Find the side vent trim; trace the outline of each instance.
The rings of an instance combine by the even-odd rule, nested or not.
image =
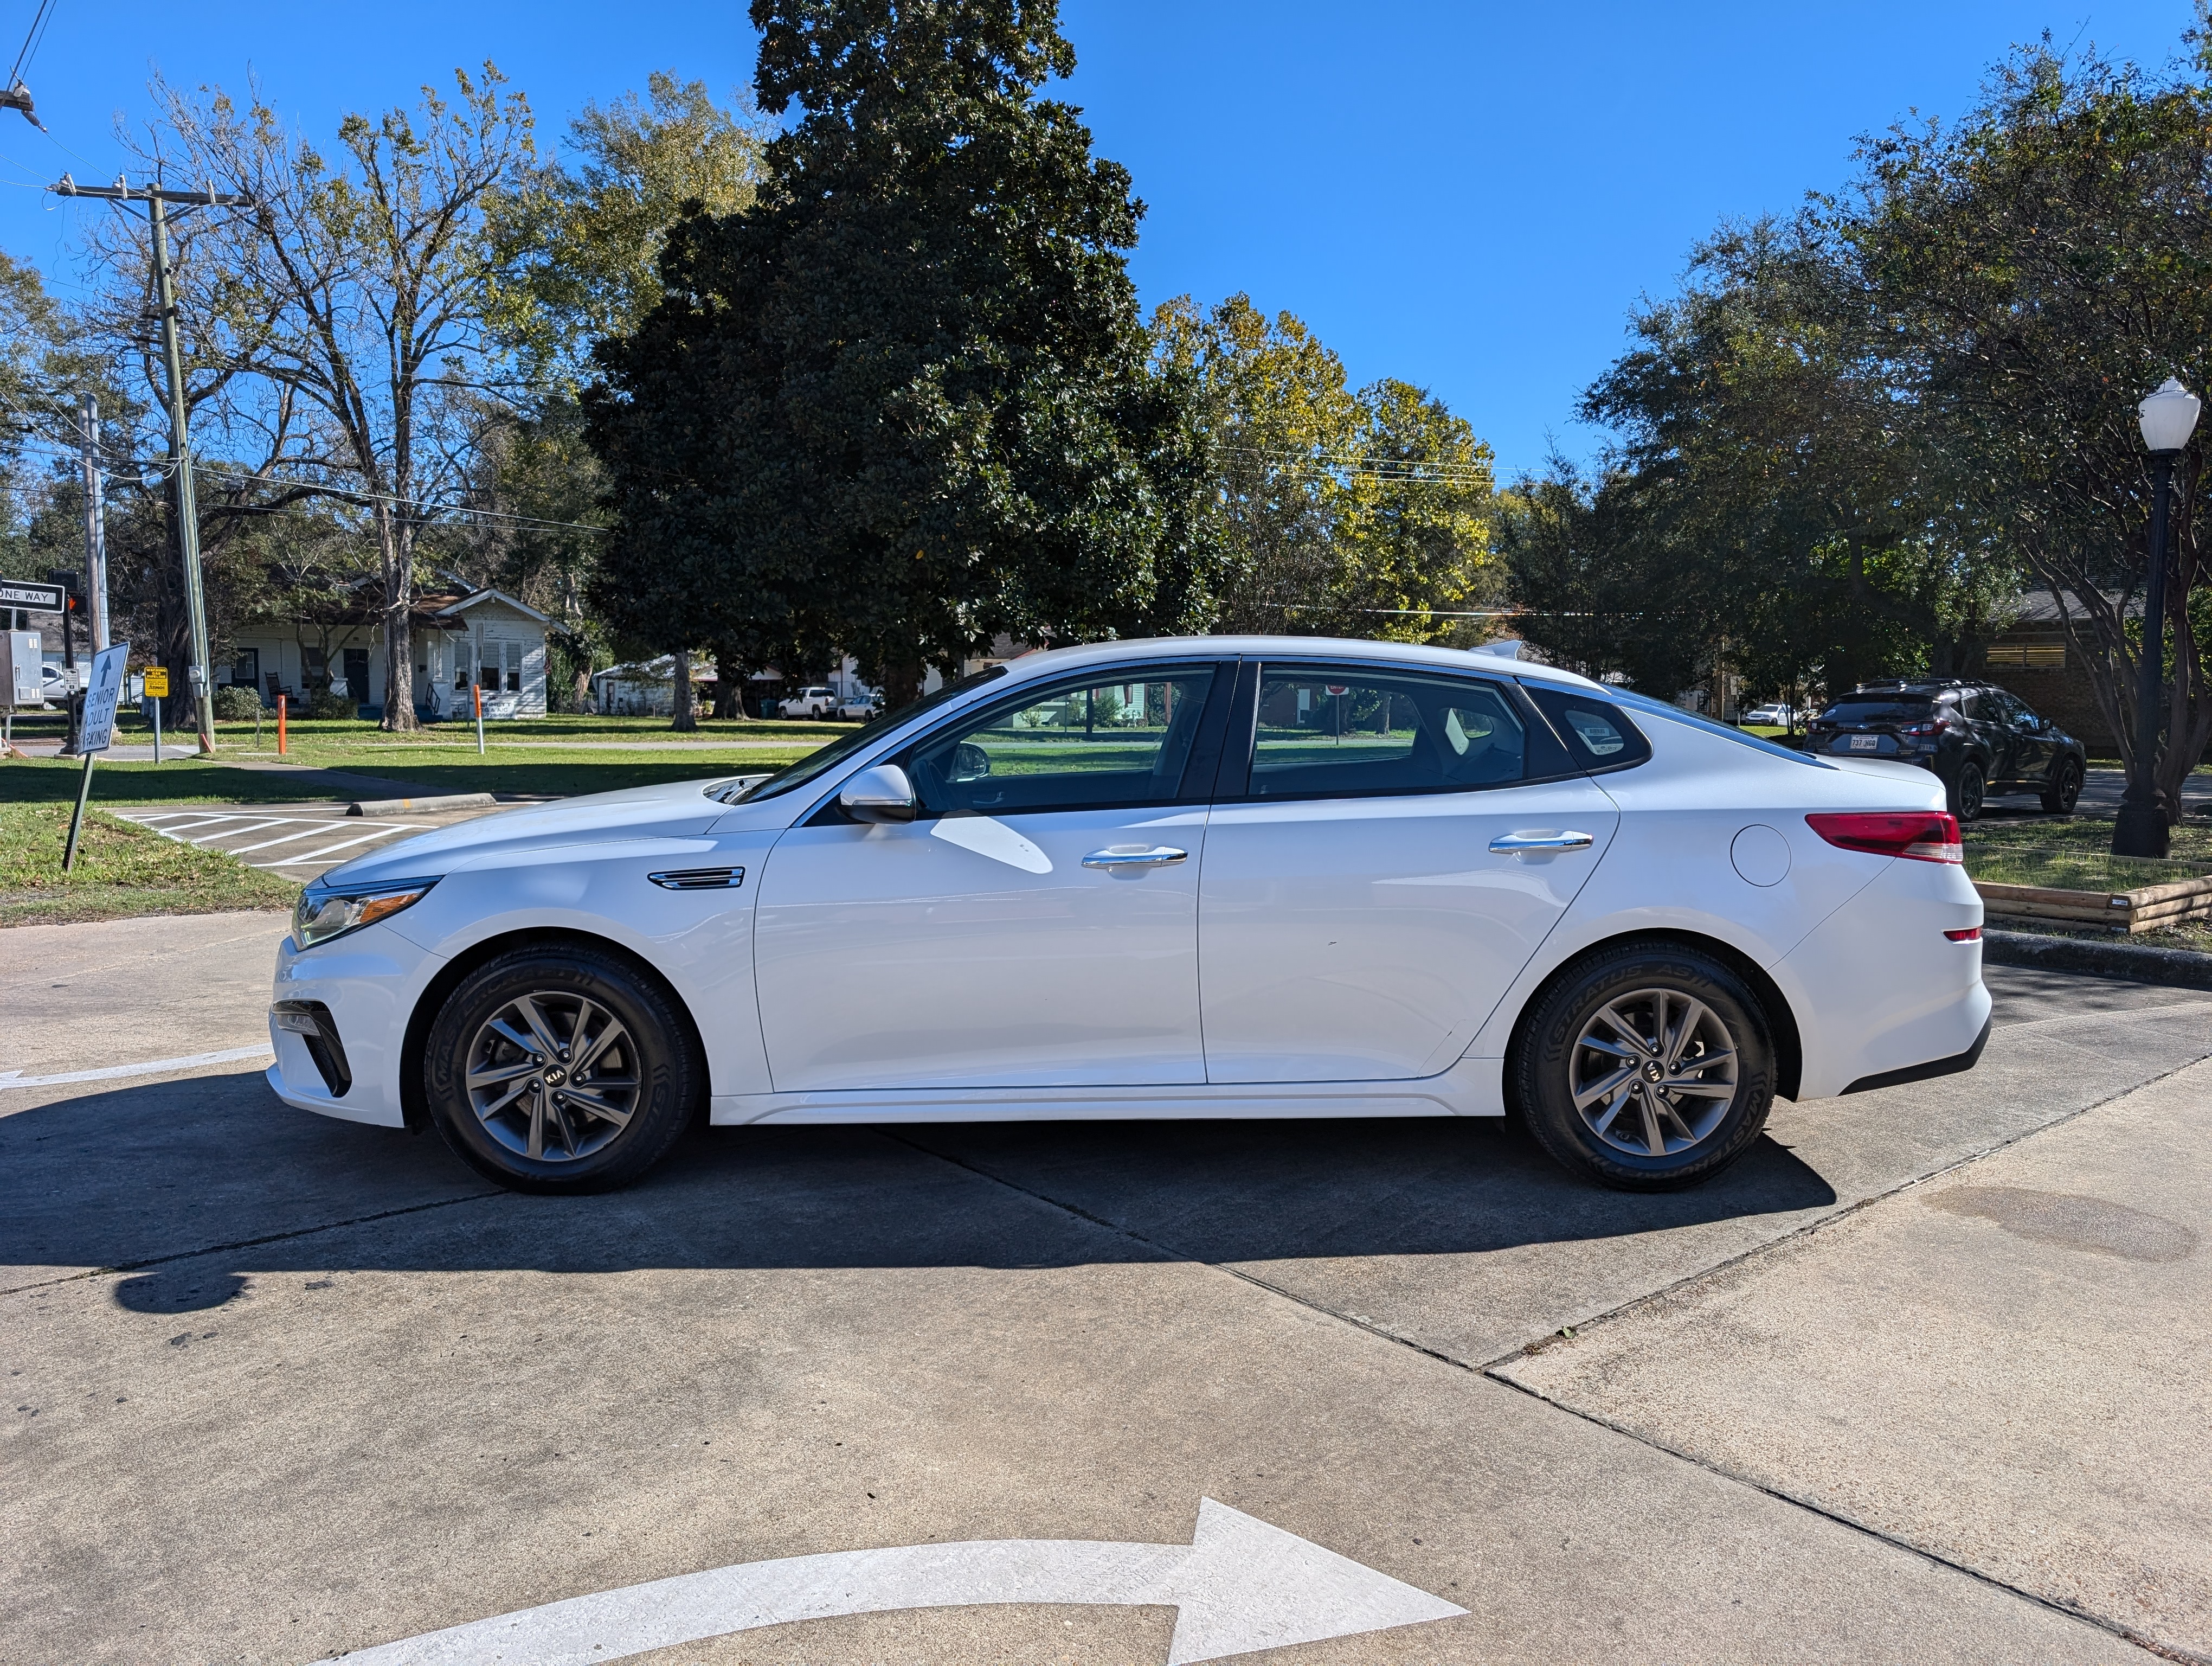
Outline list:
[[[742,885],[746,870],[742,866],[667,871],[651,873],[647,877],[652,883],[665,889],[680,891],[736,888]]]

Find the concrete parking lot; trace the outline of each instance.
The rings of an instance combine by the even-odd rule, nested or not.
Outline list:
[[[2212,1657],[2212,1464],[2204,1456],[2212,1165],[2197,1131],[2212,1071],[2212,995],[1998,968],[1998,1031],[1972,1075],[1777,1111],[1768,1140],[1717,1183],[1666,1197],[1610,1195],[1569,1181],[1511,1127],[1454,1122],[700,1130],[644,1185],[612,1197],[549,1201],[492,1191],[426,1138],[331,1123],[278,1104],[248,1059],[82,1082],[45,1079],[257,1042],[274,915],[11,930],[10,1005],[26,1014],[0,1049],[0,1350],[7,1376],[0,1626],[10,1663],[312,1662],[645,1582],[774,1560],[908,1546],[971,1602],[856,1613],[860,1563],[823,1564],[796,1620],[629,1654],[654,1663],[1145,1663],[1243,1656],[1278,1662],[2100,1661]],[[608,1660],[642,1635],[604,1604],[380,1659]],[[1118,1556],[1195,1573],[1211,1535],[1237,1553],[1206,1598],[1097,1572]],[[1087,1572],[1030,1586],[1004,1571],[1075,1558]],[[1341,1597],[1343,1636],[1297,1626]]]

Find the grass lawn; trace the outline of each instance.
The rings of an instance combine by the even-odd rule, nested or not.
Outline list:
[[[407,781],[442,792],[570,796],[680,780],[765,771],[781,767],[853,728],[852,725],[763,721],[703,723],[696,736],[676,735],[664,719],[555,717],[486,724],[487,752],[477,755],[473,726],[442,724],[410,734],[389,734],[359,721],[305,720],[289,725],[284,763]],[[325,797],[332,789],[278,772],[226,768],[225,760],[276,763],[274,721],[264,721],[257,743],[253,724],[219,724],[216,758],[138,763],[100,763],[93,789],[94,803],[211,802],[286,803]],[[64,760],[10,760],[0,765],[0,804],[73,802],[81,764]],[[118,744],[145,744],[151,732],[128,713],[117,728]],[[17,724],[26,737],[61,733],[51,720],[44,727]]]
[[[76,867],[64,875],[62,862],[71,805],[0,804],[0,927],[148,915],[262,909],[289,909],[300,887],[224,855],[173,842],[94,810],[88,811]]]
[[[2212,873],[2212,824],[2189,820],[2172,830],[2170,858],[2162,860],[2112,856],[2109,852],[2114,824],[2110,818],[2076,817],[1978,823],[1963,832],[1968,875],[1981,882],[2112,893]],[[2003,928],[2200,952],[2212,952],[2212,921],[2195,921],[2130,935],[2041,921],[2006,920]]]

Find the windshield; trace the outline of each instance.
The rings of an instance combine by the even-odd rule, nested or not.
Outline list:
[[[1604,696],[1631,710],[1645,713],[1726,738],[1731,741],[1807,766],[1825,769],[1834,767],[1820,760],[1745,732],[1736,727],[1720,723],[1652,698],[1608,686]]]
[[[801,758],[744,790],[717,793],[725,803],[750,803],[789,792],[811,782],[888,732],[1004,673],[1004,666],[996,666],[947,684],[918,702],[894,712],[880,714],[856,731]]]
[[[1837,702],[1821,714],[1824,722],[1856,724],[1920,721],[1932,715],[1935,702],[1926,697],[1885,695],[1870,696],[1855,696]]]

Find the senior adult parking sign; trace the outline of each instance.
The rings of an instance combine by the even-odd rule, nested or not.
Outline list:
[[[85,693],[81,727],[80,751],[88,754],[104,751],[112,745],[112,732],[127,662],[129,644],[118,643],[101,650],[94,656]]]
[[[65,873],[73,870],[82,834],[95,757],[111,746],[114,721],[126,668],[129,646],[125,641],[101,650],[94,656],[83,698],[79,729],[79,745],[85,759],[80,787],[64,848],[63,868]]]

